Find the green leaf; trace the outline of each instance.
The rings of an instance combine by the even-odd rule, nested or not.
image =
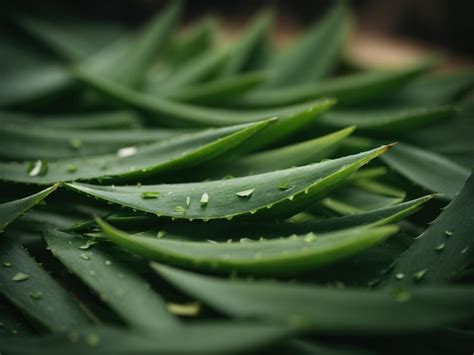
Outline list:
[[[204,219],[231,218],[236,216],[253,214],[259,212],[260,216],[270,215],[275,217],[290,216],[313,202],[321,195],[342,182],[359,168],[386,151],[390,146],[382,147],[355,155],[320,163],[258,175],[233,179],[195,183],[133,186],[123,186],[117,187],[92,185],[75,183],[67,184],[70,188],[107,201],[138,210],[164,216],[185,219]],[[142,199],[141,194],[147,191],[160,192],[160,199]],[[238,197],[236,193],[254,188],[252,195],[248,198]],[[201,206],[200,201],[203,193],[209,194],[209,200],[205,207]],[[291,188],[284,190],[279,188],[282,181],[286,181]]]
[[[183,33],[179,33],[176,35],[169,41],[168,46],[162,56],[163,61],[169,65],[177,67],[182,65],[205,51],[210,49],[214,41],[214,36],[216,32],[217,22],[212,16],[206,16],[199,23]]]
[[[215,105],[234,100],[238,97],[244,94],[263,82],[264,76],[259,73],[249,73],[233,76],[229,76],[198,84],[187,86],[170,91],[166,90],[163,94],[164,96],[177,101],[186,102],[197,104]]]
[[[256,174],[299,166],[319,161],[326,158],[335,151],[341,141],[353,132],[354,127],[349,127],[339,131],[320,137],[310,140],[253,154],[231,162],[222,161],[214,164],[211,163],[202,169],[202,172],[195,173],[193,176],[199,179],[209,177],[217,177],[222,178],[226,176],[231,176],[236,177]]]
[[[47,184],[60,181],[71,181],[79,179],[94,179],[109,178],[122,179],[139,178],[198,164],[216,157],[234,148],[268,125],[273,120],[268,120],[253,124],[227,127],[219,129],[203,131],[178,137],[171,142],[167,141],[135,147],[134,146],[122,148],[113,154],[83,158],[67,159],[55,161],[47,164],[47,168],[37,174],[31,174],[31,166],[27,163],[0,163],[0,179],[18,182],[41,184]]]
[[[218,322],[207,322],[193,323],[188,326],[177,329],[151,334],[144,334],[117,328],[105,327],[99,327],[80,329],[64,334],[50,336],[36,337],[0,336],[0,350],[8,354],[27,353],[50,355],[62,355],[66,353],[71,355],[94,354],[121,354],[125,355],[134,354],[180,354],[184,355],[195,354],[232,354],[239,353],[246,354],[254,352],[285,340],[293,333],[286,327],[255,322],[245,322],[237,321],[229,322],[222,321]]]
[[[168,129],[157,129],[135,130],[125,129],[110,131],[99,129],[78,130],[55,127],[45,127],[41,125],[30,126],[31,123],[5,123],[0,132],[0,156],[10,160],[23,160],[44,159],[49,160],[106,154],[114,152],[123,147],[165,141],[179,136],[187,132],[186,130]]]
[[[152,96],[166,96],[168,92],[176,92],[190,85],[196,84],[214,75],[222,66],[228,58],[229,52],[227,49],[218,48],[212,49],[199,55],[173,70],[168,70],[158,67],[156,71],[152,73],[145,86],[145,92]]]
[[[337,1],[321,21],[317,23],[303,35],[303,38],[298,41],[294,46],[286,50],[267,66],[270,73],[270,77],[264,87],[279,87],[313,82],[326,76],[336,65],[345,44],[349,28],[349,22],[347,10],[343,2]]]
[[[107,216],[103,218],[109,223],[137,230],[145,228],[158,228],[144,233],[144,235],[155,237],[160,232],[170,239],[187,240],[207,240],[226,241],[230,239],[238,240],[244,236],[248,238],[273,238],[288,237],[294,234],[321,233],[331,232],[370,224],[379,226],[397,222],[420,209],[420,208],[433,197],[428,195],[420,198],[380,209],[342,217],[332,218],[302,223],[274,222],[225,222],[218,220],[204,223],[192,222],[179,222],[165,223],[153,217],[141,216]],[[71,231],[83,231],[87,228],[95,225],[95,219],[67,228]]]
[[[23,16],[17,19],[17,23],[32,36],[36,38],[44,45],[61,57],[69,61],[76,61],[83,60],[107,46],[106,45],[124,35],[125,29],[117,24],[102,22],[96,22],[88,21],[85,23],[72,19],[65,20],[53,19],[45,19]]]
[[[402,202],[404,197],[393,197],[385,196],[356,187],[350,186],[349,187],[345,187],[334,192],[320,202],[325,207],[337,213],[344,215],[358,213],[365,211],[380,209],[387,206],[396,204]]]
[[[324,100],[277,109],[244,111],[207,108],[184,103],[180,103],[163,98],[137,92],[90,74],[82,70],[77,69],[73,71],[76,78],[107,97],[116,101],[146,112],[152,115],[151,119],[164,125],[169,126],[224,126],[256,121],[271,117],[290,118],[298,113],[305,114],[313,112],[313,117],[334,104],[334,100]]]
[[[413,182],[431,191],[443,194],[444,198],[451,199],[460,191],[465,181],[469,175],[469,171],[446,158],[432,152],[404,143],[396,145],[398,146],[382,159],[392,168]]]
[[[424,128],[428,125],[447,118],[453,115],[456,111],[453,106],[443,106],[439,107],[408,108],[398,109],[372,109],[368,110],[358,109],[334,111],[324,114],[319,122],[326,126],[342,128],[351,125],[357,126],[357,130],[368,131],[376,131],[391,134],[408,131],[412,129]]]
[[[264,45],[269,28],[273,21],[273,12],[268,10],[262,12],[247,28],[240,36],[236,42],[231,44],[232,48],[230,51],[229,58],[220,72],[220,75],[228,76],[229,75],[234,75],[244,70],[254,54]]]
[[[430,67],[431,63],[422,63],[422,64],[409,68],[401,70],[385,71],[372,71],[353,74],[338,77],[331,79],[326,79],[317,83],[309,84],[303,84],[281,88],[271,88],[252,92],[246,95],[236,102],[237,105],[250,108],[282,106],[292,104],[299,103],[324,97],[329,97],[337,99],[339,105],[345,105],[368,102],[368,101],[387,94],[396,90],[425,71]]]
[[[337,334],[346,336],[350,334],[390,335],[408,333],[429,331],[471,319],[474,315],[474,287],[422,287],[410,291],[400,290],[391,293],[382,291],[376,292],[364,289],[340,289],[291,283],[259,281],[229,280],[195,274],[152,262],[152,268],[168,281],[186,293],[201,300],[220,312],[238,318],[255,318],[290,325],[298,329],[326,334]]]
[[[474,88],[474,70],[470,69],[465,69],[453,72],[445,73],[439,73],[426,75],[415,80],[393,95],[389,100],[398,105],[413,105],[417,106],[424,105],[432,105],[433,103],[442,104],[449,104],[469,91]]]
[[[352,256],[386,239],[398,230],[396,226],[350,229],[337,232],[318,235],[311,233],[304,235],[280,239],[266,240],[244,240],[228,243],[217,243],[184,241],[133,236],[115,228],[101,220],[97,219],[98,224],[107,238],[121,247],[146,258],[196,270],[224,273],[236,272],[240,274],[265,275],[277,275],[294,274],[314,269]]]
[[[15,220],[20,217],[30,209],[45,199],[45,198],[59,187],[59,185],[54,185],[44,190],[30,196],[20,199],[0,204],[0,233],[3,232],[6,227]]]
[[[154,64],[159,51],[164,49],[172,31],[177,24],[181,10],[182,1],[172,1],[166,9],[156,15],[139,33],[133,40],[120,62],[118,66],[111,66],[109,70],[111,78],[125,86],[132,87],[136,87],[141,85],[149,68]]]
[[[74,299],[37,263],[19,243],[15,234],[0,238],[0,258],[3,265],[0,268],[0,292],[29,317],[54,332],[66,331],[72,328],[84,326],[90,324],[89,318]],[[14,281],[15,276],[21,273],[28,276],[24,281]],[[31,296],[31,293],[41,294],[41,298]],[[12,266],[6,268],[7,262]]]
[[[474,193],[474,177],[472,173],[460,193],[454,199],[443,211],[435,221],[431,223],[427,230],[417,238],[408,250],[400,256],[384,284],[388,286],[411,286],[430,283],[445,283],[455,280],[472,265],[474,250],[472,242],[472,232],[474,228],[474,220],[472,211],[474,210],[474,201],[472,197]]]
[[[109,306],[131,326],[138,329],[158,332],[178,326],[179,322],[168,312],[165,303],[158,294],[154,292],[144,279],[128,268],[103,245],[97,244],[86,250],[80,249],[88,240],[81,238],[49,228],[44,231],[44,237],[53,254],[72,272],[96,292],[105,303]]]

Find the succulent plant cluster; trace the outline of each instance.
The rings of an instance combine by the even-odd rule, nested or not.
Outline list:
[[[222,354],[226,353],[297,354],[397,354],[408,351],[421,354],[471,353],[474,342],[474,176],[474,102],[468,95],[474,86],[474,70],[436,73],[439,58],[429,57],[407,67],[388,70],[361,68],[343,53],[352,24],[346,4],[339,2],[287,48],[276,48],[269,33],[275,16],[272,11],[261,12],[234,40],[220,38],[222,24],[209,16],[186,31],[177,31],[183,3],[174,1],[140,29],[132,31],[114,24],[53,20],[15,16],[16,38],[1,34],[0,133],[0,353],[8,354]]]

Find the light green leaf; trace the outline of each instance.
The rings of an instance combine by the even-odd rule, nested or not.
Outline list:
[[[469,175],[469,170],[437,154],[417,147],[403,143],[398,145],[390,153],[383,157],[384,162],[392,168],[413,182],[433,192],[442,193],[445,198],[452,199],[461,189],[465,181]]]
[[[273,12],[268,10],[257,16],[257,17],[240,36],[236,42],[231,44],[232,47],[230,51],[229,58],[220,72],[220,75],[228,76],[229,75],[234,75],[244,70],[254,54],[264,45],[269,28],[273,21]]]
[[[110,131],[99,129],[80,130],[55,127],[46,127],[40,124],[32,126],[25,123],[5,123],[0,131],[0,156],[10,160],[31,160],[36,159],[55,160],[63,158],[68,158],[106,154],[114,152],[123,147],[165,141],[179,136],[187,132],[186,130],[170,129],[157,129],[135,130],[125,129]]]
[[[221,243],[197,242],[141,237],[133,236],[115,228],[98,218],[98,224],[107,238],[121,247],[146,258],[196,270],[224,273],[229,273],[233,272],[256,275],[277,275],[294,274],[314,269],[352,256],[386,239],[398,230],[396,226],[350,229],[337,232],[318,235],[312,233],[280,239],[266,240],[243,240],[229,243],[225,242]]]
[[[71,189],[117,204],[142,211],[164,216],[185,219],[204,219],[231,218],[236,216],[253,214],[259,212],[260,216],[272,216],[277,217],[290,216],[310,204],[315,202],[317,198],[342,182],[355,171],[387,150],[389,146],[382,147],[355,155],[320,163],[263,174],[233,179],[195,183],[133,186],[101,186],[75,183],[67,184]],[[148,191],[159,192],[161,196],[157,199],[142,199],[141,194]],[[253,189],[254,191],[249,198],[238,197],[236,193]],[[205,207],[201,206],[200,200],[203,193],[208,193],[209,199]],[[282,181],[287,182],[290,188],[283,190],[279,188]]]
[[[357,126],[357,130],[382,132],[390,134],[412,130],[410,129],[424,128],[428,125],[448,118],[453,115],[456,111],[453,106],[443,106],[439,107],[410,108],[374,109],[366,110],[360,109],[344,110],[328,112],[322,116],[320,123],[332,127],[345,127],[349,125]]]
[[[91,157],[59,160],[49,163],[37,161],[33,167],[40,163],[45,167],[37,174],[32,174],[32,166],[28,163],[0,163],[0,179],[18,182],[42,184],[48,184],[52,182],[110,178],[122,179],[139,178],[198,164],[207,161],[227,152],[236,147],[260,130],[266,127],[273,120],[268,120],[253,124],[227,127],[213,130],[207,130],[192,134],[184,135],[170,141],[160,142],[136,147],[132,146],[119,149],[116,154],[111,154]]]
[[[298,329],[325,334],[337,334],[346,336],[350,334],[390,335],[408,333],[429,331],[471,319],[474,315],[474,287],[421,287],[412,291],[398,290],[394,292],[374,291],[363,289],[340,289],[291,283],[286,283],[267,281],[251,281],[222,279],[214,277],[204,276],[155,263],[151,267],[168,281],[186,293],[201,300],[220,312],[238,318],[255,318],[290,325]]]
[[[232,124],[236,124],[256,121],[277,116],[283,118],[290,118],[298,113],[304,114],[313,112],[313,117],[334,104],[334,100],[324,100],[276,109],[245,111],[207,108],[173,101],[163,98],[137,92],[116,84],[110,81],[102,79],[87,72],[82,70],[77,69],[73,71],[76,78],[107,97],[120,103],[146,112],[152,115],[151,119],[164,125],[169,126],[226,126]]]
[[[422,64],[409,68],[401,70],[383,71],[372,71],[346,75],[330,79],[326,79],[317,83],[309,84],[303,84],[281,88],[271,88],[252,92],[246,95],[236,102],[238,106],[251,108],[282,106],[292,104],[299,103],[324,97],[329,97],[337,99],[339,105],[345,105],[368,102],[370,100],[385,95],[396,90],[425,71],[430,67],[431,63],[422,63]]]
[[[316,23],[312,28],[308,30],[298,42],[292,47],[286,50],[278,56],[268,66],[270,77],[264,87],[279,87],[313,82],[326,76],[336,65],[345,44],[349,28],[349,22],[347,10],[342,1],[337,1],[321,21]]]
[[[48,188],[33,195],[20,199],[0,204],[0,233],[3,232],[6,227],[15,220],[23,215],[27,211],[45,199],[45,198],[59,187],[59,185],[55,185]]]

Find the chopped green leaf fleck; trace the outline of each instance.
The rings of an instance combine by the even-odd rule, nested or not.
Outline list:
[[[142,192],[140,196],[144,199],[155,199],[159,197],[160,196],[160,192],[153,192],[149,191],[147,192]]]
[[[205,207],[208,204],[209,200],[209,194],[205,192],[206,193],[203,193],[201,197],[200,202],[201,207]]]
[[[17,272],[12,278],[13,281],[18,282],[24,281],[29,279],[30,277],[29,275],[22,272]]]
[[[244,190],[236,193],[237,196],[240,197],[247,197],[247,198],[251,196],[255,190],[256,189],[247,189],[249,190]]]
[[[43,294],[41,291],[33,291],[29,292],[30,299],[31,298],[35,300],[40,300],[42,298]]]

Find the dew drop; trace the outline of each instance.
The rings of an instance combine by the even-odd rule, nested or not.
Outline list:
[[[203,193],[201,197],[200,202],[201,207],[205,207],[208,204],[209,200],[209,194],[205,192],[206,193]]]
[[[12,267],[12,263],[9,261],[5,261],[4,263],[3,261],[3,266],[6,267]]]
[[[126,147],[122,148],[117,151],[117,156],[121,158],[128,157],[135,155],[137,152],[137,148],[134,146],[129,146],[131,147]]]
[[[106,260],[105,263],[105,265],[109,266],[113,263],[109,260]]]
[[[40,300],[42,298],[43,294],[42,292],[38,291],[33,291],[29,292],[30,299],[31,298],[35,300]]]
[[[278,189],[284,191],[289,189],[290,187],[287,181],[281,181],[278,187]]]
[[[468,251],[469,247],[465,247],[461,252],[461,254],[464,254]]]
[[[439,252],[443,251],[445,247],[445,243],[441,243],[435,247],[435,249],[438,253]]]
[[[218,242],[214,240],[208,239],[206,241],[212,244],[218,244]]]
[[[90,239],[86,241],[85,244],[82,245],[78,247],[78,248],[82,250],[86,250],[90,248],[92,246],[98,242],[95,241]]]
[[[453,235],[453,232],[448,230],[445,231],[445,236],[450,237]]]
[[[237,192],[236,195],[239,197],[248,198],[252,195],[255,190],[256,189],[247,189],[249,190],[245,190]]]
[[[36,162],[29,164],[28,169],[28,175],[31,177],[39,176],[43,176],[47,174],[48,168],[47,162],[41,160],[37,160]]]
[[[13,281],[18,282],[24,281],[29,279],[30,277],[29,275],[22,272],[17,272],[12,278]]]
[[[90,256],[88,254],[82,253],[81,252],[80,257],[81,259],[86,260],[90,260]]]
[[[191,202],[191,198],[192,197],[188,196],[186,198],[186,207],[189,207]]]
[[[183,207],[181,206],[178,206],[174,207],[173,211],[179,213],[183,213],[187,210]]]
[[[423,269],[414,273],[413,274],[413,280],[416,281],[421,281],[424,277],[428,270],[427,269]]]
[[[252,239],[246,238],[240,238],[239,242],[240,241],[242,243],[252,242]]]
[[[401,280],[404,279],[405,275],[402,273],[397,273],[395,276],[397,280]]]
[[[162,230],[158,231],[158,232],[156,236],[158,237],[156,238],[163,238],[167,233],[166,231]]]
[[[160,196],[160,192],[156,191],[155,192],[149,191],[145,192],[143,192],[139,195],[144,199],[155,199],[159,197]]]

